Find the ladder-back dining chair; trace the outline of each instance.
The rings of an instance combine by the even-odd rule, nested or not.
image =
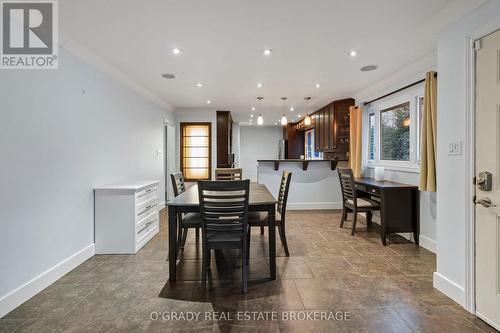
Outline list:
[[[366,213],[367,226],[371,223],[372,213],[373,211],[380,210],[380,203],[369,198],[358,198],[357,195],[352,169],[344,169],[338,168],[338,173],[341,187],[343,208],[340,226],[342,229],[346,220],[348,212],[353,212],[353,221],[351,235],[354,235],[355,231],[358,213]]]
[[[216,168],[215,171],[215,180],[242,180],[242,168]]]
[[[199,198],[202,220],[202,244],[203,248],[202,273],[202,286],[205,291],[207,281],[207,277],[210,268],[211,250],[228,249],[242,249],[242,276],[243,284],[242,289],[243,293],[247,293],[248,281],[248,253],[249,249],[248,228],[247,219],[248,215],[249,195],[249,180],[242,180],[238,181],[198,181]]]
[[[192,213],[180,214],[180,212],[177,216],[178,224],[178,229],[177,252],[183,249],[186,241],[188,230],[190,228],[195,228],[196,232],[196,239],[199,240],[199,230],[201,226],[201,217],[200,213]],[[170,175],[173,189],[175,197],[186,191],[185,181],[181,170]]]
[[[289,251],[286,238],[286,231],[285,227],[286,215],[286,211],[288,196],[290,185],[292,173],[287,171],[283,171],[280,183],[278,194],[278,199],[276,217],[276,226],[277,226],[281,242],[287,257],[289,256]],[[248,222],[250,226],[258,226],[262,228],[268,226],[268,222],[267,213],[261,213],[253,212],[249,214],[249,220]]]

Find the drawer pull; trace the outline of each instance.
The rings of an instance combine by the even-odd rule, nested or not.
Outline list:
[[[141,233],[150,226],[153,222],[154,221],[151,221],[147,222],[143,228],[136,233],[139,234]]]
[[[146,193],[148,193],[152,191],[152,189],[150,188],[146,190]]]
[[[137,214],[137,216],[139,216],[145,213],[155,205],[152,204],[150,204],[145,207],[144,208],[142,211]]]

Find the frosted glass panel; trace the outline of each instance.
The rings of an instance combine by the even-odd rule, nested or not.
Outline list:
[[[185,137],[185,146],[199,146],[205,147],[208,146],[209,142],[209,138],[207,137]]]
[[[209,177],[208,172],[209,174],[208,169],[185,169],[184,171],[184,175],[186,179],[208,179]]]
[[[208,158],[209,157],[208,155],[209,151],[208,148],[185,148],[184,151],[184,157],[204,157]]]
[[[210,178],[210,124],[182,124],[182,170],[185,178],[189,180],[208,179]]]

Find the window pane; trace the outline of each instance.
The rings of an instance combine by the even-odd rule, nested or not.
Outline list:
[[[410,157],[410,103],[409,102],[387,109],[381,111],[380,116],[381,120],[380,124],[381,134],[380,133],[381,147],[380,156],[381,160],[390,160],[409,161]]]
[[[368,136],[369,143],[368,147],[369,151],[369,157],[368,155],[369,160],[374,160],[375,158],[375,114],[370,114],[369,117],[369,138]]]
[[[185,179],[191,180],[206,179],[210,179],[210,124],[181,124],[182,128],[181,132],[182,134],[181,142],[182,156],[182,169]]]
[[[422,128],[422,122],[424,110],[424,97],[419,97],[418,100],[418,111],[417,109],[419,121],[418,125],[417,142],[417,160],[419,164],[420,162],[420,147]]]

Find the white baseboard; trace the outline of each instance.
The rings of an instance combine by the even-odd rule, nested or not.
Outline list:
[[[164,201],[162,202],[160,202],[159,205],[158,210],[161,211],[164,207],[165,209],[166,203],[165,201]]]
[[[500,331],[500,325],[498,323],[494,322],[480,313],[476,311],[475,315],[497,330]]]
[[[462,306],[465,306],[465,289],[459,285],[452,281],[448,279],[439,273],[434,271],[433,278],[433,286],[437,289],[442,292],[449,297],[454,301]]]
[[[338,209],[342,209],[342,203],[340,202],[326,202],[304,203],[290,203],[290,201],[287,205],[287,210],[325,210]]]
[[[419,246],[420,246],[435,254],[436,254],[436,241],[429,238],[421,234],[419,236]]]
[[[1,318],[20,305],[47,287],[66,274],[91,257],[95,254],[95,245],[91,244],[64,260],[49,269],[16,289],[0,298],[0,318]]]

